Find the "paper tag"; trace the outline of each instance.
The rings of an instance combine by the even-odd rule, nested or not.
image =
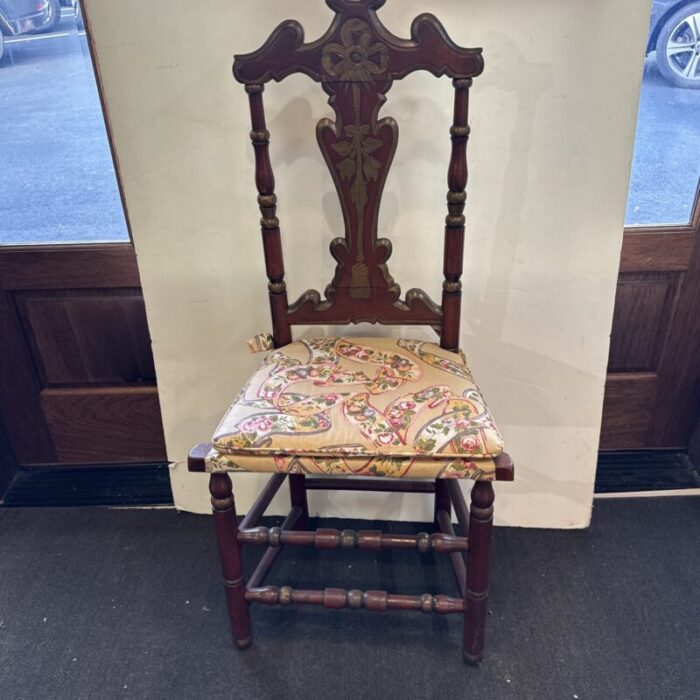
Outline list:
[[[247,341],[248,348],[251,353],[257,353],[271,351],[274,347],[274,341],[272,335],[268,333],[262,333],[255,336]]]

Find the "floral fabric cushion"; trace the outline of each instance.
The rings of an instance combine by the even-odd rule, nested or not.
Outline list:
[[[494,479],[495,473],[494,457],[503,452],[503,441],[466,364],[465,356],[446,351],[433,343],[406,339],[326,337],[299,341],[270,353],[225,415],[213,438],[213,449],[207,460],[208,471],[296,472],[390,477]]]

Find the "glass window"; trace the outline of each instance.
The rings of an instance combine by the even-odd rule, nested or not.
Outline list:
[[[80,10],[75,0],[0,0],[0,94],[3,100],[0,115],[0,245],[10,245],[103,242],[123,242],[129,239]]]
[[[654,0],[641,95],[626,220],[627,226],[642,225],[689,224],[700,176],[700,0]]]

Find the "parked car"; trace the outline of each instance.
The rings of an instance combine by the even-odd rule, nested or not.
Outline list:
[[[57,0],[0,0],[0,60],[4,52],[4,36],[13,36],[40,31],[53,21],[57,5]],[[58,10],[60,15],[60,6]]]
[[[656,63],[662,76],[670,83],[679,87],[700,89],[700,0],[654,0],[652,10],[650,34],[647,46],[647,54],[656,51]]]

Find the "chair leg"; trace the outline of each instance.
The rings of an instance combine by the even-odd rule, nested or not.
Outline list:
[[[469,544],[465,606],[464,635],[464,660],[471,665],[477,665],[483,658],[490,567],[494,493],[492,483],[487,481],[477,481],[472,489],[469,525]]]
[[[434,511],[434,523],[438,530],[440,526],[438,522],[438,511],[443,510],[451,515],[451,501],[446,481],[443,479],[435,479],[435,486]]]
[[[290,474],[289,477],[291,504],[293,507],[298,506],[302,508],[303,514],[297,522],[296,529],[301,530],[306,530],[308,526],[308,518],[309,520],[307,494],[304,474]]]
[[[225,587],[231,630],[235,644],[240,650],[250,646],[252,639],[249,610],[245,599],[246,585],[242,564],[241,548],[237,538],[238,526],[231,480],[227,473],[215,473],[211,475],[209,488],[211,493],[215,527]]]

